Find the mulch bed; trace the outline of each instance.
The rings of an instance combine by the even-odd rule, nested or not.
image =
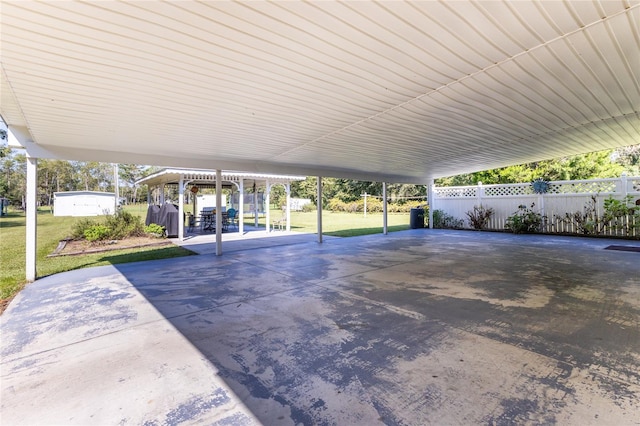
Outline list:
[[[52,254],[46,257],[70,256],[97,253],[126,249],[156,246],[166,246],[172,244],[170,240],[147,237],[133,237],[122,240],[115,240],[100,242],[89,242],[85,240],[62,240]]]

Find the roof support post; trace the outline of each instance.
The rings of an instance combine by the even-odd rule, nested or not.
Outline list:
[[[268,180],[266,180],[265,183],[265,215],[266,231],[268,234],[271,230],[270,223],[271,225],[270,214],[270,194],[271,188]]]
[[[221,169],[216,169],[216,214],[215,218],[216,222],[216,255],[218,256],[222,255],[222,173]]]
[[[165,201],[165,185],[166,184],[162,183],[159,188],[160,203],[158,204],[163,205],[164,205]]]
[[[120,204],[119,187],[119,167],[118,163],[113,163],[114,169],[114,215],[117,214],[118,209]]]
[[[317,180],[317,224],[318,242],[320,243],[324,242],[322,240],[322,177],[318,175]]]
[[[427,187],[428,216],[429,229],[433,229],[433,214],[435,207],[435,184],[433,179],[431,179]]]
[[[27,159],[26,164],[27,168],[26,197],[26,279],[29,283],[35,281],[37,272],[36,271],[37,234],[37,158],[31,157],[27,152]]]
[[[254,189],[254,224],[255,228],[258,228],[259,222],[258,214],[259,210],[258,205],[258,188],[254,179],[253,191]]]
[[[286,231],[290,231],[291,229],[291,225],[290,221],[291,217],[290,193],[290,183],[286,183],[285,187],[286,195]]]
[[[383,182],[382,185],[383,208],[383,234],[386,235],[388,234],[387,205],[387,189],[386,182]]]
[[[184,177],[181,173],[178,184],[179,188],[179,200],[178,205],[179,209],[178,216],[178,237],[179,241],[184,241],[184,190],[185,186],[184,181]]]
[[[244,178],[241,178],[240,181],[239,191],[240,193],[239,198],[238,215],[237,220],[238,218],[238,226],[240,235],[243,236],[244,234],[244,182]]]

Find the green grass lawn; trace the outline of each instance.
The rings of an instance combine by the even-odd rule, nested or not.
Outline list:
[[[366,217],[361,213],[348,213],[324,211],[322,221],[323,235],[346,237],[378,233],[382,233],[383,219],[382,213],[368,213]],[[317,211],[310,212],[291,212],[291,230],[301,232],[317,233]],[[409,229],[409,213],[391,213],[387,215],[388,221],[388,231],[391,232]],[[282,218],[281,210],[271,210],[271,220]],[[248,225],[253,225],[255,220],[245,217],[244,223]],[[260,226],[265,226],[265,218],[260,216],[259,221]]]
[[[88,267],[155,259],[159,259],[189,255],[194,253],[176,246],[162,247],[154,247],[120,250],[76,256],[63,256],[51,258],[47,258],[56,248],[60,240],[70,236],[73,225],[78,219],[73,217],[54,217],[48,208],[38,211],[37,246],[37,276],[41,277],[65,271]],[[23,212],[11,211],[8,216],[0,217],[0,300],[12,298],[25,285],[25,247],[26,243],[25,228],[26,219]],[[126,209],[141,216],[146,215],[146,207],[133,206]]]
[[[120,250],[75,256],[46,257],[54,251],[60,240],[70,236],[74,223],[79,219],[72,217],[54,217],[49,208],[43,208],[38,213],[37,246],[37,276],[42,277],[60,272],[95,266],[174,257],[189,255],[193,253],[176,246],[164,247],[154,247]],[[8,216],[0,217],[0,300],[9,299],[22,289],[25,283],[25,225],[26,221],[24,213],[19,211],[10,211]],[[382,232],[382,213],[370,213],[366,217],[361,213],[336,213],[323,211],[323,234],[344,237],[362,235]],[[292,231],[317,233],[316,212],[291,212]],[[388,214],[388,231],[408,230],[409,214]],[[146,205],[125,206],[129,212],[145,218],[147,209]],[[280,210],[273,210],[271,214],[271,220],[282,217]],[[253,219],[245,217],[245,224],[254,225]],[[265,217],[260,217],[259,224],[265,227]]]

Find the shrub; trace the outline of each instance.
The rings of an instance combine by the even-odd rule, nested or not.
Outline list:
[[[144,226],[140,217],[135,216],[128,212],[123,210],[119,210],[113,215],[107,216],[105,222],[106,227],[110,230],[109,238],[119,240],[127,237],[144,235]]]
[[[617,200],[610,196],[604,200],[604,211],[603,220],[606,226],[607,225],[618,231],[622,231],[624,235],[629,235],[631,228],[640,229],[640,206],[633,204],[633,196],[627,196],[622,200]]]
[[[591,196],[591,198],[584,206],[583,211],[579,211],[572,213],[566,213],[563,220],[565,223],[574,224],[578,232],[587,235],[596,235],[600,233],[601,224],[598,215],[596,206],[597,202],[595,196]]]
[[[153,223],[149,224],[151,225],[145,226],[144,231],[147,234],[149,234],[156,237],[161,238],[165,236],[164,231],[165,233],[165,229],[163,226]]]
[[[469,223],[474,229],[479,230],[484,229],[488,224],[489,219],[491,218],[494,213],[493,208],[486,208],[481,205],[479,206],[474,206],[472,211],[465,212],[469,219]]]
[[[364,213],[364,199],[354,201],[346,202],[337,197],[330,199],[326,208],[331,211],[336,212],[359,213]],[[412,201],[414,202],[402,203],[387,203],[387,211],[390,213],[406,213],[410,212],[411,208],[420,207],[424,206],[424,201]],[[383,202],[380,198],[370,197],[367,200],[367,213],[379,213],[383,212]],[[311,209],[315,211],[315,206]]]
[[[633,197],[629,195],[622,200],[617,200],[610,196],[604,200],[604,221],[610,221],[621,218],[627,216],[631,216],[635,214],[640,212],[640,206],[633,205]]]
[[[533,202],[529,208],[524,205],[520,205],[517,212],[510,216],[506,219],[505,228],[511,230],[514,234],[525,233],[531,233],[540,232],[543,221],[543,218],[541,214],[532,210],[535,204]]]
[[[100,224],[96,219],[92,218],[82,218],[75,222],[72,228],[71,238],[75,240],[85,239],[85,230],[89,229],[92,226]]]
[[[103,220],[92,218],[82,218],[75,223],[72,229],[72,238],[76,239],[80,239],[84,238],[88,241],[99,241],[107,239],[121,239],[133,236],[140,236],[144,234],[144,227],[141,218],[123,210],[119,210],[115,215],[106,216]]]
[[[442,210],[437,209],[433,211],[434,228],[438,228],[443,229],[447,228],[452,229],[458,229],[463,228],[464,222],[462,219],[458,219],[448,214]]]
[[[87,241],[92,242],[97,241],[101,241],[109,238],[110,230],[105,225],[99,224],[92,224],[88,228],[84,230],[84,236]]]
[[[302,211],[305,212],[311,212],[315,211],[317,206],[315,204],[311,203],[307,203],[302,206]]]

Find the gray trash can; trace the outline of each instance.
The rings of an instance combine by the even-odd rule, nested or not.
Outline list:
[[[410,213],[410,229],[424,228],[424,209],[422,208],[411,208]]]

